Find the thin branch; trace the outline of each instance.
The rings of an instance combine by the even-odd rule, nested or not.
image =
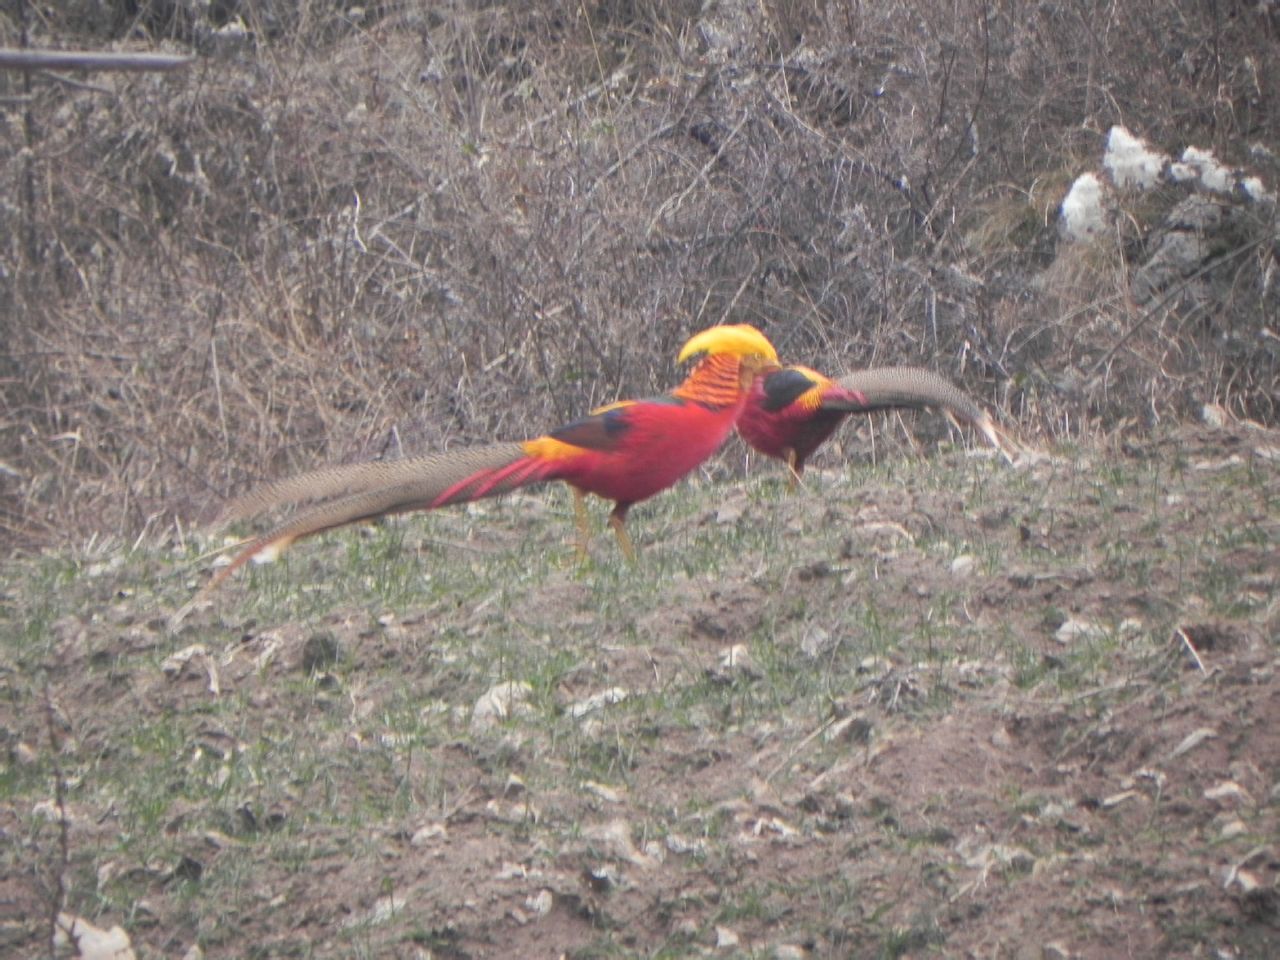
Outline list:
[[[41,70],[167,71],[188,65],[194,60],[194,56],[144,53],[119,53],[80,51],[58,51],[0,48],[0,69]]]

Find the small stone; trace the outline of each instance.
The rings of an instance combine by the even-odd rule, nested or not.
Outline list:
[[[569,707],[569,715],[575,719],[579,719],[613,705],[623,702],[629,695],[629,691],[620,687],[611,687],[574,704]]]
[[[1225,408],[1218,404],[1208,403],[1202,407],[1201,416],[1205,425],[1217,429],[1223,429],[1231,420],[1231,415]]]
[[[508,681],[494,686],[477,700],[472,710],[471,727],[473,732],[482,732],[493,728],[506,719],[531,714],[534,710],[528,702],[534,692],[532,686],[524,681]]]
[[[888,658],[877,656],[868,656],[859,662],[857,669],[858,673],[883,675],[893,671],[893,663]]]
[[[1223,804],[1252,803],[1252,797],[1238,784],[1231,781],[1225,781],[1213,787],[1205,789],[1203,795],[1205,799]]]
[[[1237,818],[1234,818],[1223,824],[1220,830],[1220,837],[1225,840],[1233,839],[1246,833],[1248,828],[1243,821]]]
[[[707,845],[705,840],[701,838],[691,840],[678,834],[671,833],[666,836],[665,841],[667,849],[672,853],[679,855],[692,854],[701,854],[705,852]]]
[[[1102,800],[1101,804],[1104,809],[1109,809],[1117,806],[1132,799],[1142,796],[1138,791],[1130,789],[1107,797]]]
[[[592,890],[598,893],[604,893],[616,887],[621,881],[617,870],[613,865],[602,864],[590,868],[584,872],[584,879]]]
[[[384,923],[403,913],[406,907],[406,899],[402,896],[389,895],[378,898],[369,914],[363,921],[358,920],[350,924],[353,926],[361,922],[366,922],[372,925],[376,925]]]
[[[808,658],[815,659],[828,652],[833,645],[832,637],[828,631],[818,626],[814,626],[806,631],[801,641],[801,650]]]
[[[970,575],[976,567],[977,562],[975,557],[966,554],[958,556],[950,563],[950,571],[953,576],[962,577]]]
[[[196,643],[176,652],[165,659],[161,664],[161,670],[166,676],[174,677],[181,673],[186,664],[195,658],[208,656],[207,648],[202,644]]]
[[[674,924],[672,929],[672,933],[674,937],[685,940],[693,940],[699,932],[700,926],[697,920],[691,917],[683,917]]]
[[[622,802],[622,796],[620,792],[603,784],[598,783],[591,781],[584,781],[582,787],[585,791],[608,803],[616,804]]]
[[[1238,869],[1233,872],[1233,874],[1228,885],[1233,885],[1238,886],[1243,893],[1247,895],[1258,889],[1261,885],[1261,880],[1254,874],[1248,870]]]
[[[550,913],[554,906],[554,897],[550,890],[544,889],[526,899],[525,906],[538,918],[544,917]]]
[[[97,927],[80,917],[67,913],[59,913],[54,934],[54,946],[65,955],[70,955],[67,951],[73,951],[76,956],[90,960],[135,960],[136,955],[126,932],[119,925],[106,930]]]
[[[753,659],[748,648],[745,644],[736,644],[721,651],[719,659],[719,665],[721,670],[728,673],[739,672],[751,673],[754,669]]]
[[[728,684],[744,680],[748,681],[758,679],[763,675],[757,666],[746,644],[735,644],[721,650],[716,665],[708,668],[706,672],[707,678],[718,683]]]
[[[740,938],[738,934],[729,928],[721,926],[715,927],[716,941],[715,945],[717,949],[727,949],[734,948],[740,945]]]
[[[583,831],[583,836],[588,840],[600,846],[614,859],[625,861],[639,867],[650,868],[657,865],[657,860],[636,848],[632,840],[630,827],[624,821],[615,820],[608,823],[588,826]]]
[[[1055,632],[1054,637],[1057,642],[1065,644],[1078,640],[1096,639],[1105,635],[1105,631],[1096,624],[1072,618],[1063,623]]]
[[[541,818],[541,812],[539,808],[527,800],[518,801],[505,804],[494,798],[486,803],[485,808],[486,814],[497,821],[514,824],[524,824],[537,823]]]
[[[51,822],[56,823],[65,818],[67,824],[74,824],[74,819],[64,807],[60,807],[56,800],[52,799],[39,801],[32,807],[32,816]]]
[[[410,846],[417,848],[421,848],[435,841],[447,839],[447,826],[443,823],[438,822],[425,825],[414,832],[410,839]]]
[[[1174,759],[1188,752],[1207,740],[1217,737],[1216,731],[1210,728],[1200,728],[1187,735],[1170,754],[1170,759]]]

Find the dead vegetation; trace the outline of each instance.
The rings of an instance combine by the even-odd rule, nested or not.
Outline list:
[[[1263,211],[1220,252],[1214,301],[1133,303],[1126,282],[1161,211],[1120,219],[1115,240],[1059,263],[1055,208],[1072,176],[1095,165],[1106,129],[1121,121],[1172,152],[1197,143],[1275,183],[1279,125],[1274,5],[1063,2],[1036,6],[991,2],[806,3],[662,0],[439,5],[149,1],[40,7],[20,1],[0,27],[5,45],[197,50],[200,61],[179,75],[3,76],[0,231],[2,535],[10,546],[161,528],[248,480],[314,464],[529,433],[622,394],[645,393],[670,383],[672,350],[690,329],[727,319],[759,324],[787,356],[835,371],[875,363],[925,363],[942,369],[1032,432],[1067,434],[1186,415],[1211,400],[1240,416],[1275,421],[1277,356],[1274,215]]]

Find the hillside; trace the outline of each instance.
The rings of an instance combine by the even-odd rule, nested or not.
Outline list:
[[[567,497],[521,496],[298,546],[287,565],[234,581],[171,635],[165,619],[203,580],[203,564],[145,549],[8,565],[0,653],[10,763],[4,776],[1,941],[10,955],[38,955],[54,899],[104,928],[123,923],[139,956],[328,957],[1266,957],[1280,935],[1275,838],[1280,830],[1279,436],[1257,431],[1175,430],[1117,448],[1068,448],[1016,468],[950,447],[918,455],[890,448],[877,465],[817,473],[793,496],[773,470],[741,484],[690,484],[635,511],[640,564],[631,569],[603,533],[584,567],[575,562]]]
[[[1265,958],[1280,940],[1280,433],[1280,296],[1276,199],[1280,186],[1280,6],[1267,3],[711,0],[411,4],[256,0],[18,0],[0,20],[0,46],[194,52],[177,73],[0,73],[0,551],[0,955],[71,956],[52,934],[69,925],[140,957],[760,957]],[[600,403],[669,389],[683,339],[717,322],[755,323],[791,359],[834,373],[876,365],[922,364],[963,385],[1019,443],[1010,464],[933,415],[856,417],[813,461],[798,491],[736,440],[684,484],[635,508],[628,522],[641,556],[629,567],[604,530],[579,564],[565,491],[536,490],[306,541],[278,565],[241,571],[179,624],[169,619],[208,581],[217,549],[198,523],[248,484],[319,465],[533,436]]]
[[[618,396],[645,395],[672,384],[671,357],[688,334],[717,322],[751,322],[790,359],[832,372],[879,364],[925,364],[955,379],[1031,437],[1074,439],[1198,418],[1209,403],[1238,418],[1275,424],[1280,361],[1275,195],[1280,187],[1280,68],[1274,55],[1280,12],[1272,5],[1137,0],[1100,9],[1087,0],[1022,7],[987,3],[684,2],[385,4],[75,0],[46,8],[18,3],[31,45],[196,52],[196,62],[175,74],[0,75],[9,136],[1,147],[0,264],[0,532],[9,548],[168,532],[248,482],[329,461],[403,455],[459,442],[526,437]],[[1215,179],[1160,176],[1150,190],[1103,166],[1115,126],[1169,158],[1207,157],[1225,172]],[[1091,175],[1106,205],[1085,242],[1064,240],[1058,211],[1074,185]],[[23,21],[3,21],[0,42],[20,44]]]

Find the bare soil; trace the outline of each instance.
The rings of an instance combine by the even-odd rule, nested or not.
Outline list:
[[[587,569],[567,561],[562,501],[534,496],[403,524],[390,552],[422,583],[444,577],[442,557],[477,582],[381,606],[342,562],[343,550],[376,550],[382,533],[299,546],[290,569],[236,584],[173,635],[162,618],[198,578],[83,562],[61,584],[60,612],[32,644],[4,644],[2,731],[10,752],[0,824],[6,839],[0,894],[6,955],[41,955],[59,884],[71,912],[126,929],[139,956],[241,956],[532,957],[1270,957],[1280,943],[1280,564],[1280,437],[1255,428],[1186,428],[1010,466],[974,455],[889,453],[876,468],[817,470],[789,497],[776,476],[682,491],[635,514],[642,562],[628,570],[603,537]],[[506,681],[530,685],[491,725],[475,704]],[[31,625],[36,579],[15,568],[9,598]],[[70,824],[64,853],[51,804],[59,777]],[[283,588],[294,613],[263,613],[261,596]],[[319,590],[315,610],[295,606]]]

